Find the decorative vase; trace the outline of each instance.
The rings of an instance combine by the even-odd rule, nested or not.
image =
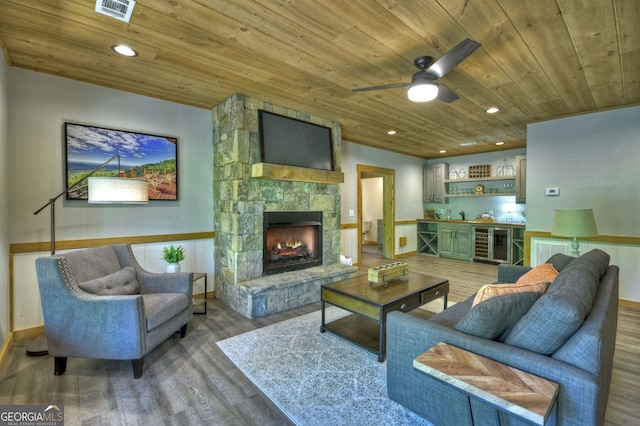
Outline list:
[[[167,265],[166,272],[169,273],[179,273],[180,271],[180,264],[178,263],[168,263]]]

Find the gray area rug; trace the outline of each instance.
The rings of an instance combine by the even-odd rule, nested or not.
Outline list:
[[[221,341],[216,343],[233,363],[297,425],[432,425],[425,420],[389,399],[386,392],[386,362],[378,363],[376,355],[330,333],[320,333],[321,313],[317,311],[303,316],[272,325]],[[327,311],[327,322],[345,316],[348,312],[331,306]]]

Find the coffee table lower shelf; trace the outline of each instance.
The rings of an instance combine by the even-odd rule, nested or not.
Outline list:
[[[321,326],[321,332],[328,331],[349,341],[361,347],[378,355],[379,361],[384,361],[385,357],[380,352],[380,326],[377,322],[362,316],[354,314],[349,315]]]

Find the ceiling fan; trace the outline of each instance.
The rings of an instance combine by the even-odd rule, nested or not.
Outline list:
[[[358,92],[387,89],[403,87],[409,86],[408,93],[409,100],[416,102],[425,102],[437,99],[447,103],[454,101],[460,97],[445,86],[435,81],[443,76],[473,53],[481,44],[473,40],[467,38],[447,52],[438,60],[431,65],[433,58],[429,56],[421,56],[416,58],[413,63],[420,70],[412,75],[412,82],[391,84],[359,88],[354,88],[352,92]]]

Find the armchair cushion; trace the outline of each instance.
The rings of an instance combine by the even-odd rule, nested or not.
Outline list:
[[[102,277],[80,283],[78,285],[83,291],[97,295],[132,295],[140,293],[140,286],[136,278],[136,273],[133,266],[127,266],[121,270]]]
[[[156,328],[175,316],[182,311],[188,308],[190,301],[188,296],[182,293],[153,293],[151,294],[143,294],[144,308],[146,315],[146,326],[148,331]]]

